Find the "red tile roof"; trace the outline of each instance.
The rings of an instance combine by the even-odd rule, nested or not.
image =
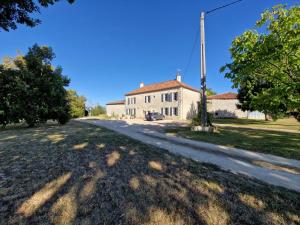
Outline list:
[[[121,105],[125,104],[125,100],[117,100],[119,101],[115,101],[107,103],[106,105]]]
[[[143,87],[132,91],[125,94],[127,96],[139,94],[152,92],[166,90],[171,89],[178,88],[182,87],[196,92],[198,92],[200,91],[184,83],[180,82],[176,80],[171,80],[169,81],[168,81],[147,85]]]
[[[217,99],[222,99],[220,100],[224,99],[222,100],[226,99],[224,100],[229,99],[237,99],[237,94],[235,93],[230,92],[226,93],[220,94],[209,96],[207,98],[208,100]]]

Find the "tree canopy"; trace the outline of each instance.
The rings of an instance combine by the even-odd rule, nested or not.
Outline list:
[[[206,91],[206,95],[209,96],[216,95],[217,93],[217,92],[210,88],[207,88]]]
[[[91,108],[91,115],[93,116],[97,116],[101,115],[106,114],[106,111],[105,107],[102,106],[98,104],[97,105]]]
[[[288,8],[285,6],[279,5],[265,11],[257,22],[255,29],[247,31],[233,41],[230,49],[232,62],[221,68],[221,72],[225,72],[225,77],[231,79],[234,88],[238,88],[240,104],[240,107],[245,110],[258,110],[271,115],[276,119],[279,115],[289,113],[293,114],[300,121],[300,6]]]
[[[70,106],[70,113],[72,118],[76,118],[83,117],[85,114],[85,108],[86,98],[83,96],[79,96],[75,90],[70,89],[70,90],[67,91],[68,95],[68,99]]]
[[[44,46],[33,45],[25,56],[15,58],[13,67],[6,67],[4,64],[0,65],[0,123],[3,125],[14,122],[18,122],[25,120],[29,126],[33,126],[39,123],[45,122],[49,119],[57,120],[62,124],[67,122],[70,116],[69,111],[70,111],[65,87],[69,85],[70,80],[66,76],[62,75],[62,68],[51,65],[51,62],[55,56],[51,48]]]
[[[1,0],[0,3],[0,26],[3,30],[8,31],[11,29],[15,29],[17,28],[17,24],[24,24],[30,27],[33,27],[37,25],[41,22],[39,19],[33,18],[29,15],[31,14],[40,12],[40,7],[38,6],[47,7],[54,4],[61,0],[37,0],[39,1],[31,0]],[[66,0],[70,3],[72,3],[76,0]],[[36,3],[38,2],[39,4]]]

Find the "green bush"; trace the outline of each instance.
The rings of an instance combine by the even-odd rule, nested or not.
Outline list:
[[[203,124],[201,124],[202,118],[201,120],[202,116],[202,111],[201,102],[198,106],[198,112],[196,116],[192,119],[191,126],[199,126]],[[214,126],[212,125],[213,119],[213,114],[208,112],[207,113],[207,118],[206,125],[209,126]]]
[[[91,115],[93,116],[97,116],[101,115],[106,114],[106,111],[104,107],[99,105],[97,105],[91,109]]]

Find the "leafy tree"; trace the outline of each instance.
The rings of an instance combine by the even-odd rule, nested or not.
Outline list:
[[[282,114],[291,113],[300,121],[300,7],[296,6],[289,9],[282,5],[274,6],[271,10],[266,10],[256,24],[256,29],[247,31],[234,40],[230,49],[232,62],[221,68],[221,72],[225,72],[225,77],[231,79],[234,87],[239,89],[239,97],[242,109],[258,110],[266,114],[270,114],[275,119]],[[259,30],[266,30],[259,34]]]
[[[101,115],[106,114],[106,111],[104,107],[99,105],[98,103],[96,106],[91,108],[91,115],[93,116],[97,116]]]
[[[85,113],[85,108],[86,98],[83,96],[79,96],[75,90],[71,90],[71,89],[67,91],[68,95],[68,100],[70,105],[71,111],[71,117],[74,118],[83,117]]]
[[[19,121],[21,117],[21,111],[19,102],[20,102],[19,96],[23,96],[22,95],[26,86],[24,82],[23,81],[19,79],[19,72],[11,69],[5,69],[3,65],[0,65],[0,121],[0,125],[1,123],[4,127],[5,126],[10,123],[15,122],[13,123],[19,122]]]
[[[38,0],[39,6],[37,3],[37,1],[33,0],[1,0],[0,3],[0,26],[3,30],[8,31],[11,29],[16,29],[18,23],[20,24],[24,24],[28,26],[33,27],[42,22],[38,19],[37,19],[30,17],[30,14],[36,13],[40,13],[40,9],[39,5],[42,6],[43,7],[47,7],[54,4],[60,0]],[[70,3],[72,3],[76,0],[66,0]]]
[[[218,93],[216,92],[210,88],[207,88],[206,91],[206,95],[209,96],[215,95]]]
[[[49,119],[57,120],[62,124],[68,121],[70,113],[69,114],[70,109],[67,98],[67,93],[65,89],[68,85],[70,81],[67,77],[62,75],[62,71],[61,67],[54,68],[51,64],[51,62],[55,56],[51,48],[43,46],[34,45],[25,56],[16,58],[14,61],[15,68],[6,68],[2,64],[0,67],[0,83],[1,87],[0,96],[0,115],[0,122],[5,125],[11,122],[17,122],[24,119],[29,126],[33,126],[39,123],[45,122]]]

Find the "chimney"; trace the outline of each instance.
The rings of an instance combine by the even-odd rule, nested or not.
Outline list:
[[[181,77],[182,79],[180,71],[178,69],[176,76],[176,80],[179,82],[181,82]]]
[[[140,84],[140,88],[144,87],[144,82],[141,82]]]

